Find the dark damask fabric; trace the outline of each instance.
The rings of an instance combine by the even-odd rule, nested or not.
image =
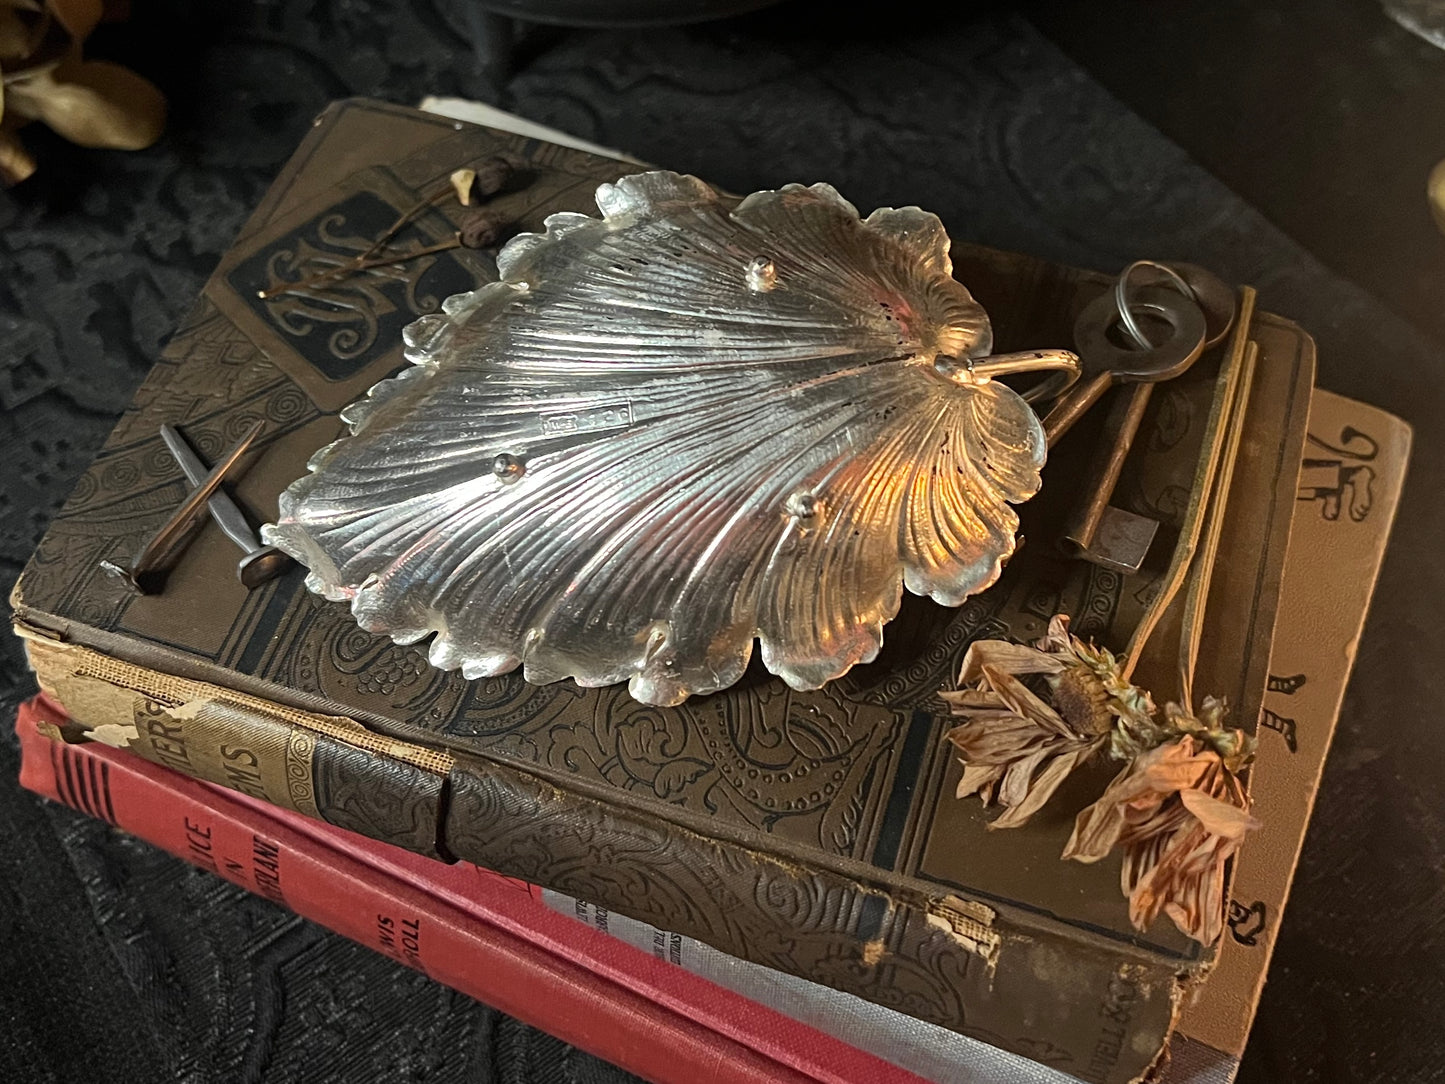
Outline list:
[[[1320,342],[1320,385],[1384,406],[1418,425],[1414,467],[1241,1080],[1406,1081],[1436,1079],[1445,1049],[1438,1022],[1445,999],[1442,746],[1436,636],[1442,593],[1440,473],[1445,378],[1438,347],[1323,267],[1102,89],[1014,14],[963,6],[951,15],[875,24],[834,5],[793,3],[733,22],[642,32],[531,30],[519,38],[513,74],[497,85],[476,70],[465,0],[285,0],[207,4],[152,0],[129,23],[97,34],[94,51],[124,60],[162,84],[174,107],[169,133],[157,148],[136,154],[92,153],[28,131],[43,164],[39,177],[0,199],[0,567],[8,584],[226,247],[316,113],[331,99],[360,93],[410,104],[429,93],[487,98],[513,111],[737,191],[827,179],[861,207],[916,203],[940,213],[953,236],[1108,270],[1140,256],[1188,259],[1260,288],[1263,306],[1299,320]],[[0,754],[0,1076],[5,1081],[350,1081],[622,1081],[627,1075],[105,827],[18,791],[13,740],[2,740]],[[8,714],[32,686],[16,643],[0,648],[0,705]]]

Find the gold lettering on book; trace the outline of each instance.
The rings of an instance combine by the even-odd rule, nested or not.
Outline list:
[[[109,657],[87,648],[32,635],[25,637],[30,660],[40,682],[84,730],[84,737],[124,748],[149,761],[240,792],[254,798],[319,819],[313,770],[319,742],[330,740],[446,776],[453,765],[450,754],[371,733],[349,718],[305,711],[199,681],[180,678]]]
[[[259,894],[281,905],[287,905],[282,886],[281,853],[280,845],[257,835],[253,835],[252,857],[253,861],[252,879]]]
[[[187,843],[188,854],[193,864],[219,875],[212,839],[212,831],[209,825],[197,823],[186,817],[183,822]]]
[[[130,747],[145,758],[263,801],[315,817],[319,816],[310,784],[315,741],[293,743],[293,723],[222,699],[199,699],[168,707],[149,701],[151,716],[143,722],[136,712],[140,739]],[[308,785],[298,788],[292,782],[300,776]]]
[[[181,726],[168,719],[165,706],[144,697],[134,700],[134,717],[138,737],[131,742],[133,750],[148,760],[187,774],[195,772]]]

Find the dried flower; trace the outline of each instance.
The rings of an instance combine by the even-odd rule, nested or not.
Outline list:
[[[1259,825],[1249,814],[1249,799],[1238,773],[1252,757],[1253,741],[1244,731],[1222,728],[1223,703],[1209,699],[1198,719],[1171,703],[1165,707],[1166,723],[1177,736],[1135,758],[1121,771],[1098,800],[1080,813],[1062,857],[1090,863],[1104,858],[1116,845],[1125,848],[1120,886],[1129,900],[1131,923],[1142,931],[1163,911],[1187,935],[1209,945],[1219,936],[1223,925],[1225,867],[1248,831]]]
[[[1225,703],[1209,697],[1197,716],[1173,702],[1158,711],[1148,693],[1126,681],[1113,654],[1070,635],[1066,616],[1052,619],[1047,634],[1032,647],[998,640],[975,642],[964,657],[959,690],[942,695],[966,722],[945,735],[960,751],[964,769],[957,797],[978,793],[986,804],[996,800],[1006,811],[988,827],[1018,827],[1043,805],[1073,770],[1101,751],[1127,764],[1097,801],[1079,814],[1062,858],[1092,863],[1123,847],[1121,883],[1134,927],[1144,931],[1163,911],[1188,936],[1210,945],[1223,926],[1225,867],[1248,832],[1259,825],[1249,814],[1250,802],[1240,775],[1254,757],[1254,738],[1241,730],[1224,726]]]
[[[1054,617],[1045,636],[1033,647],[995,639],[973,643],[964,657],[960,678],[961,691],[941,694],[955,712],[968,720],[945,735],[958,749],[965,769],[956,793],[959,798],[978,792],[986,804],[996,801],[1006,810],[989,828],[1017,827],[1025,823],[1048,799],[1070,773],[1104,748],[1137,746],[1140,731],[1150,729],[1152,706],[1146,694],[1121,679],[1116,659],[1108,652],[1085,643],[1069,633],[1067,616]],[[1034,693],[1020,677],[1037,676],[1050,701]]]
[[[514,161],[510,156],[494,155],[479,162],[475,168],[474,187],[475,193],[479,200],[485,200],[500,193],[513,179],[517,171]]]

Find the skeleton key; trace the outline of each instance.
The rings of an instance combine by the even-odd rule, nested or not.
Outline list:
[[[1182,374],[1202,354],[1209,329],[1204,314],[1189,294],[1151,288],[1140,292],[1139,301],[1129,302],[1124,288],[1130,268],[1120,278],[1117,292],[1103,296],[1085,308],[1076,323],[1075,336],[1085,365],[1102,368],[1084,388],[1061,399],[1045,420],[1045,432],[1056,440],[1113,382],[1133,382],[1128,393],[1117,398],[1109,414],[1082,501],[1066,523],[1064,547],[1074,554],[1124,572],[1138,571],[1158,528],[1158,521],[1113,507],[1109,503],[1151,397],[1154,383]],[[1170,337],[1157,347],[1144,336],[1134,317],[1141,312],[1160,317],[1170,326]],[[1127,333],[1145,346],[1133,349],[1116,345],[1108,335],[1116,321],[1123,323]],[[1181,292],[1190,289],[1180,280]]]
[[[1216,275],[1197,265],[1185,263],[1164,264],[1149,260],[1141,260],[1127,266],[1115,282],[1115,298],[1121,312],[1121,322],[1129,336],[1143,349],[1151,349],[1153,344],[1139,329],[1131,311],[1133,307],[1128,291],[1131,280],[1140,286],[1157,286],[1172,285],[1181,293],[1191,297],[1203,311],[1206,325],[1205,350],[1211,349],[1222,341],[1233,326],[1238,303],[1235,290]],[[1127,321],[1122,315],[1126,310],[1131,312]]]
[[[1151,384],[1176,377],[1188,369],[1204,349],[1207,328],[1202,310],[1187,296],[1157,287],[1140,290],[1131,310],[1160,318],[1170,325],[1172,334],[1163,344],[1146,350],[1116,344],[1108,334],[1120,315],[1113,291],[1100,296],[1084,308],[1075,322],[1075,341],[1085,373],[1079,384],[1059,398],[1044,419],[1043,426],[1050,448],[1116,383]]]
[[[1065,550],[1098,564],[1128,573],[1139,571],[1158,528],[1158,522],[1109,503],[1152,394],[1152,384],[1134,384],[1128,395],[1118,398],[1106,419],[1101,447],[1106,450],[1095,459],[1093,485],[1066,524],[1063,543]],[[1215,275],[1193,264],[1164,265],[1151,261],[1139,261],[1126,267],[1115,284],[1114,301],[1121,328],[1143,350],[1155,350],[1154,344],[1139,327],[1128,289],[1131,277],[1150,276],[1144,280],[1170,284],[1184,297],[1196,302],[1203,313],[1205,328],[1204,350],[1219,344],[1233,326],[1237,303],[1234,291]]]

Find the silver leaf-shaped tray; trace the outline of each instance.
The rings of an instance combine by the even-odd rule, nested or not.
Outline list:
[[[754,193],[732,209],[697,178],[652,171],[598,188],[601,218],[559,213],[501,250],[498,282],[456,297],[405,331],[411,367],[342,412],[352,434],[320,450],[280,500],[280,515],[263,536],[309,567],[308,587],[334,600],[348,600],[360,626],[410,644],[431,635],[430,661],[476,678],[522,667],[529,682],[628,683],[637,700],[663,705],[728,686],[742,676],[757,638],[766,667],[796,688],[814,688],[876,655],[904,588],[952,606],[992,584],[1015,545],[1015,504],[1035,494],[1046,451],[1043,430],[1028,403],[992,376],[1017,369],[1070,368],[1073,357],[985,360],[992,342],[987,314],[951,275],[948,240],[939,219],[916,208],[877,210],[865,220],[827,184]]]

